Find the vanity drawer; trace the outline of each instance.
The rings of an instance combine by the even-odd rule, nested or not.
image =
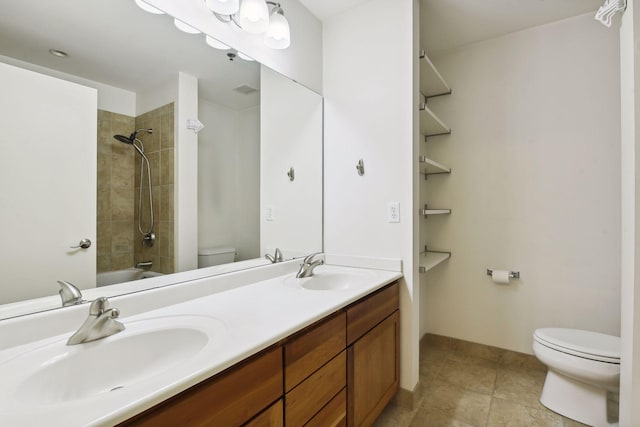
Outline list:
[[[347,345],[350,345],[399,308],[399,283],[395,282],[363,300],[347,308]]]
[[[270,407],[251,421],[244,425],[244,427],[282,427],[284,422],[283,415],[283,403],[282,399],[280,399]]]
[[[337,395],[317,414],[304,426],[306,427],[346,427],[347,423],[347,389],[345,388]]]
[[[337,356],[292,390],[285,395],[285,424],[289,427],[297,427],[303,425],[316,414],[335,396],[346,386],[346,351],[343,351]]]
[[[127,426],[172,427],[180,425],[189,426],[240,426],[280,398],[282,394],[282,348],[278,347],[251,359],[191,388],[122,424]]]
[[[346,315],[343,311],[317,324],[309,327],[285,343],[284,348],[285,382],[285,392],[288,392],[346,348]]]

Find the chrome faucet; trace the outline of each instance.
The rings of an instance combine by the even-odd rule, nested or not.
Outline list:
[[[153,261],[149,260],[150,261],[144,261],[136,263],[135,268],[141,269],[145,269],[150,268],[153,266]]]
[[[67,345],[74,345],[93,341],[107,337],[123,331],[126,327],[120,322],[115,320],[120,314],[118,308],[109,308],[109,303],[107,297],[100,297],[93,301],[90,306],[90,312],[88,317],[78,330],[67,340]]]
[[[60,285],[59,294],[61,298],[63,307],[80,304],[86,302],[82,297],[81,291],[75,286],[69,282],[60,280],[56,282]]]
[[[302,278],[309,277],[313,276],[313,272],[316,267],[320,265],[324,264],[324,259],[319,259],[315,260],[316,255],[321,255],[321,253],[315,253],[305,257],[295,278]]]
[[[281,262],[283,261],[283,257],[281,252],[279,248],[277,248],[276,247],[274,256],[273,256],[269,254],[265,254],[265,258],[269,260],[272,263],[276,263]]]

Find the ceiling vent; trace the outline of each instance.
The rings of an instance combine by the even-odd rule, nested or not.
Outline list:
[[[242,85],[240,86],[233,89],[233,90],[237,92],[241,93],[245,95],[248,95],[259,91],[255,88],[248,85]]]

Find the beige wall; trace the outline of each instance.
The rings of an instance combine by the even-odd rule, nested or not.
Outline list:
[[[620,145],[619,35],[598,23],[588,14],[470,45],[433,60],[454,90],[452,96],[429,100],[429,104],[454,131],[450,137],[434,138],[421,146],[431,158],[452,167],[452,175],[429,177],[423,198],[430,206],[453,208],[450,217],[431,217],[423,222],[427,230],[426,240],[431,247],[452,249],[452,259],[423,276],[421,308],[421,334],[429,332],[531,354],[532,332],[539,327],[570,327],[618,335],[620,331]],[[520,270],[522,278],[507,285],[495,285],[486,274],[487,268]]]
[[[135,121],[136,129],[154,129],[152,134],[141,133],[139,137],[143,142],[145,153],[150,160],[154,211],[154,231],[156,235],[156,241],[153,247],[146,247],[141,244],[142,238],[137,225],[140,185],[141,156],[136,155],[135,164],[135,185],[134,208],[135,212],[133,230],[135,254],[134,258],[136,263],[149,260],[153,262],[152,270],[166,274],[175,272],[174,265],[174,102],[138,116]],[[141,218],[143,231],[148,230],[149,222],[148,184],[145,169]]]
[[[174,273],[174,224],[173,220],[174,146],[174,104],[171,103],[135,118],[98,109],[98,123],[97,246],[97,272],[103,272],[131,268],[138,262],[151,260],[153,264],[152,270],[164,273]],[[141,246],[142,237],[138,230],[138,202],[140,187],[140,170],[142,159],[132,147],[113,139],[116,134],[128,136],[136,129],[151,128],[155,131],[151,134],[140,133],[139,137],[144,145],[144,150],[150,160],[153,186],[155,244],[151,248]],[[145,184],[142,203],[142,228],[146,231],[149,223],[148,194],[145,171]]]
[[[132,231],[134,224],[134,190],[135,152],[131,147],[114,139],[114,135],[119,134],[127,136],[134,131],[136,118],[102,110],[98,110],[97,199],[97,273],[134,267],[134,243]]]

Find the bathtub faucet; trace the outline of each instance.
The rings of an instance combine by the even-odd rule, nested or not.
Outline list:
[[[149,261],[145,261],[137,263],[136,263],[135,267],[137,268],[141,268],[145,269],[150,268],[152,267],[153,263],[150,259]]]

